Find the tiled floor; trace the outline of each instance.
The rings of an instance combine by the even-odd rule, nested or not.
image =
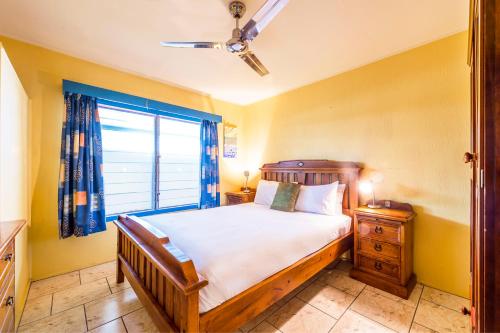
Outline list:
[[[352,279],[348,275],[350,264],[342,261],[337,267],[321,272],[301,287],[240,328],[241,332],[261,333],[282,332],[286,333],[359,332],[470,332],[469,317],[462,315],[459,311],[462,306],[468,306],[468,300],[425,286],[418,284],[407,301]],[[127,282],[117,285],[115,281],[115,263],[111,262],[32,283],[18,332],[112,332],[158,332]]]

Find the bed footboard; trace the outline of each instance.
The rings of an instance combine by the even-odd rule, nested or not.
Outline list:
[[[186,256],[183,252],[171,244],[167,236],[147,222],[136,217],[121,215],[115,223],[118,229],[117,246],[117,282],[123,282],[125,276],[134,290],[160,331],[165,332],[198,332],[200,319],[199,310],[199,290],[209,283],[198,275],[191,259]]]

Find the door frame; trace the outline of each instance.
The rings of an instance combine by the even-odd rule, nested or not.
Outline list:
[[[471,180],[471,274],[472,282],[471,291],[472,313],[472,322],[475,332],[483,332],[500,331],[500,0],[471,0],[471,7],[469,61],[471,68],[471,132],[472,166],[473,172]]]

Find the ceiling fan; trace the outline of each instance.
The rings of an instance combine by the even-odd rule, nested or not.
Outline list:
[[[269,73],[267,69],[249,48],[248,42],[256,38],[259,34],[286,5],[289,0],[267,0],[264,4],[247,23],[241,30],[239,27],[239,21],[246,11],[246,7],[244,3],[240,1],[232,1],[229,5],[229,11],[236,21],[236,26],[232,33],[232,38],[225,42],[161,42],[161,46],[183,48],[208,48],[221,49],[226,48],[226,50],[237,55],[259,74],[263,76]]]

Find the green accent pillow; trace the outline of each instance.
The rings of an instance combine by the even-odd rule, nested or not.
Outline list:
[[[295,206],[300,190],[301,185],[292,183],[279,183],[274,199],[270,208],[273,209],[287,212],[291,212],[295,211]]]

